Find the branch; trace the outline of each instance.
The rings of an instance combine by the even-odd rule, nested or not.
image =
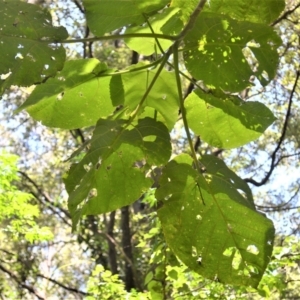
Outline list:
[[[272,23],[271,22],[271,26],[274,26],[284,19],[288,19],[287,18],[290,14],[294,13],[297,8],[300,7],[300,3],[298,3],[294,8],[289,10],[284,13],[276,20]]]
[[[73,1],[75,5],[79,10],[83,15],[85,13],[84,9],[81,4],[80,4],[78,0],[73,0]]]
[[[48,203],[52,206],[59,209],[62,213],[64,213],[66,217],[71,218],[71,217],[68,211],[66,210],[54,203],[50,196],[49,197],[48,193],[44,192],[32,178],[24,172],[22,171],[18,171],[19,175],[20,174],[30,182],[36,189],[39,194],[43,196],[47,203]]]
[[[59,286],[64,289],[69,291],[72,292],[83,295],[87,296],[92,294],[90,294],[85,292],[84,292],[78,289],[69,287],[56,280],[45,276],[41,274],[37,274],[36,276],[47,280]]]
[[[258,182],[251,178],[248,178],[244,179],[246,182],[251,183],[256,186],[261,186],[265,184],[268,181],[272,174],[279,161],[280,160],[276,161],[276,156],[283,142],[285,137],[289,119],[291,112],[292,101],[296,88],[300,75],[300,70],[298,70],[296,74],[296,79],[291,93],[289,99],[288,107],[281,135],[277,145],[271,156],[271,165],[269,170],[265,176],[266,177],[259,182]]]
[[[45,298],[38,293],[33,287],[22,282],[19,279],[14,273],[4,267],[5,266],[0,265],[0,270],[1,270],[5,273],[9,275],[9,277],[13,279],[16,283],[33,294],[40,300],[46,300],[46,298]]]

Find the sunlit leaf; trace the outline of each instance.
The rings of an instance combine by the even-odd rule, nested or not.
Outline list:
[[[270,259],[274,234],[274,228],[272,222],[256,211],[251,200],[247,198],[246,194],[239,192],[245,188],[244,184],[238,186],[241,182],[227,178],[228,172],[224,163],[215,158],[205,156],[202,161],[206,168],[204,174],[199,174],[192,166],[192,160],[188,155],[182,154],[167,164],[160,181],[160,186],[157,190],[156,197],[163,205],[158,211],[158,215],[161,221],[166,241],[180,260],[193,270],[208,278],[229,284],[257,286]],[[252,248],[256,249],[254,254]]]
[[[0,73],[1,77],[0,86],[0,93],[12,85],[27,86],[41,82],[51,76],[55,76],[56,71],[62,69],[65,59],[65,51],[63,47],[55,43],[67,38],[68,34],[65,28],[61,27],[53,27],[51,16],[48,12],[35,5],[13,0],[8,1],[0,0]]]
[[[114,109],[112,102],[111,104],[109,85],[111,77],[98,77],[99,73],[105,72],[107,68],[96,59],[91,59],[87,60],[76,60],[66,62],[64,69],[57,74],[55,78],[50,78],[45,84],[37,86],[22,106],[18,110],[26,109],[32,117],[48,126],[69,129],[77,128],[94,125],[100,117],[106,116],[112,113]]]
[[[206,142],[210,145],[215,147],[228,149],[238,147],[256,139],[274,122],[275,118],[271,111],[264,105],[258,102],[242,101],[238,97],[232,96],[217,97],[212,94],[207,94],[197,90],[189,95],[185,102],[188,120],[190,128]]]
[[[150,24],[154,33],[160,34],[164,34],[174,36],[178,34],[182,28],[183,24],[180,20],[179,15],[180,17],[179,9],[169,8],[149,19]],[[125,40],[126,44],[132,49],[136,51],[141,54],[148,55],[155,53],[161,53],[160,49],[156,42],[156,39],[142,38],[130,38]],[[146,22],[143,26],[129,27],[126,31],[126,33],[152,33],[151,29]],[[172,45],[173,41],[164,39],[158,39],[159,45],[165,50]]]

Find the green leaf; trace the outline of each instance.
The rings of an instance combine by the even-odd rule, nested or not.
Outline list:
[[[145,21],[144,14],[150,14],[159,10],[165,7],[169,2],[169,0],[145,0],[141,1],[129,0],[126,1],[122,0],[83,0],[87,21],[89,27],[94,34],[100,36],[106,33],[122,27],[128,25],[137,25],[142,23]]]
[[[181,11],[181,18],[185,23],[189,20],[190,16],[193,12],[199,2],[198,0],[188,0],[190,1],[182,0],[172,0],[170,6],[172,7],[179,8]]]
[[[69,36],[64,27],[52,27],[51,15],[46,11],[37,6],[18,1],[11,0],[9,1],[0,0],[0,69],[1,80],[0,87],[0,93],[3,93],[5,89],[12,85],[27,86],[44,81],[47,78],[56,74],[57,70],[62,69],[65,59],[65,51],[63,47],[51,44],[64,40]]]
[[[55,76],[55,78],[51,78],[44,84],[37,86],[22,106],[17,111],[24,109],[36,120],[42,121],[45,126],[56,127],[67,129],[79,128],[96,124],[97,120],[101,117],[107,116],[113,112],[114,107],[110,99],[110,92],[109,85],[111,77],[98,77],[101,72],[104,73],[107,69],[106,65],[102,64],[96,59],[88,59],[84,60],[76,60],[66,62],[64,69]]]
[[[263,104],[258,102],[243,101],[237,97],[227,95],[217,97],[211,94],[204,93],[199,90],[190,94],[185,101],[186,112],[189,125],[196,135],[200,135],[202,139],[210,145],[215,147],[228,149],[238,147],[256,139],[274,122],[275,118],[271,111]]]
[[[93,135],[91,142],[91,148],[81,162],[72,166],[65,181],[66,187],[69,194],[69,208],[73,218],[74,227],[81,214],[98,214],[108,212],[129,204],[138,199],[152,184],[152,180],[146,175],[149,169],[153,166],[158,166],[166,163],[171,155],[170,137],[167,128],[161,123],[149,118],[139,120],[136,125],[126,126],[126,121],[122,120],[99,120]]]
[[[254,0],[250,1],[246,0],[234,0],[236,1],[228,0],[214,0],[209,2],[211,4],[205,6],[205,10],[208,11],[227,15],[235,19],[242,21],[249,21],[255,23],[260,23],[269,24],[277,18],[281,13],[284,9],[285,5],[285,0],[263,0],[265,1],[258,0]]]
[[[177,86],[174,72],[170,72],[164,69],[160,74],[145,102],[144,106],[148,106],[154,108],[160,113],[165,124],[171,131],[178,118],[179,105],[178,102]],[[126,97],[124,105],[128,106],[129,110],[134,110],[140,102],[155,74],[157,70],[152,68],[139,71],[122,74],[122,79]],[[134,68],[141,66],[146,66],[142,62],[134,66]]]
[[[171,8],[167,8],[161,13],[157,14],[153,17],[149,19],[153,32],[159,34],[164,34],[172,36],[175,36],[182,30],[183,24],[180,20],[179,15],[180,17],[179,9]],[[161,52],[157,44],[155,39],[143,38],[130,38],[125,40],[128,47],[137,52],[146,55],[151,55],[156,52],[157,53]],[[152,32],[147,23],[142,26],[130,27],[126,30],[126,34],[133,33],[147,33],[151,34]],[[168,49],[172,45],[173,41],[164,39],[158,39],[159,43],[163,50]]]
[[[22,106],[20,106],[16,112],[26,109],[31,116],[36,120],[40,121],[47,126],[68,129],[78,128],[95,125],[98,119],[112,114],[115,106],[122,105],[127,107],[129,112],[136,109],[146,91],[147,87],[155,75],[156,69],[138,69],[147,66],[141,63],[126,71],[122,74],[115,74],[108,70],[105,64],[101,63],[96,59],[85,59],[66,62],[64,69],[55,76],[55,78],[51,78],[44,84],[37,86]],[[157,110],[161,116],[159,119],[165,123],[167,127],[171,130],[178,118],[178,103],[176,89],[176,82],[174,73],[163,70],[146,100],[144,106],[148,106]],[[139,82],[138,86],[135,82]]]
[[[177,257],[190,268],[205,277],[229,284],[257,286],[270,259],[274,234],[274,228],[272,222],[259,213],[255,211],[250,195],[246,194],[245,184],[240,185],[241,179],[237,180],[221,161],[216,158],[205,156],[202,161],[206,168],[205,173],[199,174],[192,166],[192,159],[184,153],[168,163],[163,172],[156,194],[156,198],[162,202],[162,206],[158,211],[166,241]]]
[[[208,1],[204,7],[204,11],[212,12],[221,14],[229,16],[234,19],[241,21],[249,21],[255,23],[261,23],[268,24],[275,20],[281,13],[284,9],[285,5],[285,0],[267,0],[263,1],[259,0],[253,0],[250,2],[247,0],[211,0],[213,1]],[[182,10],[183,20],[187,21],[195,8],[199,2],[198,0],[173,0],[171,3],[171,7],[177,7]]]
[[[220,14],[203,12],[199,16],[193,29],[187,35],[184,40],[185,43],[184,56],[185,63],[188,70],[196,79],[203,80],[205,84],[220,88],[226,91],[236,92],[245,89],[249,84],[249,80],[252,75],[256,76],[260,81],[262,85],[266,85],[275,75],[278,62],[278,56],[277,49],[282,42],[273,29],[266,25],[234,20],[229,17]]]

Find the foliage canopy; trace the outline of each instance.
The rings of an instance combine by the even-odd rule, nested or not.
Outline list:
[[[262,103],[242,100],[237,94],[250,87],[254,79],[264,87],[274,78],[277,69],[278,59],[277,49],[281,44],[281,39],[268,24],[277,18],[284,8],[284,0],[254,1],[200,1],[163,0],[127,1],[115,0],[105,1],[83,0],[89,28],[94,36],[85,40],[69,40],[66,28],[52,26],[50,14],[37,6],[14,0],[0,0],[0,51],[6,55],[0,55],[1,92],[13,85],[24,86],[37,85],[18,111],[25,109],[35,119],[50,127],[73,129],[94,126],[93,137],[70,157],[72,164],[64,179],[69,196],[69,205],[74,231],[82,215],[94,215],[109,212],[133,203],[152,187],[156,188],[157,210],[166,241],[176,256],[191,269],[207,278],[226,283],[257,287],[271,257],[274,237],[273,223],[255,209],[249,186],[214,155],[197,156],[193,146],[190,129],[211,146],[224,149],[236,148],[257,139],[275,120],[274,114]],[[125,40],[129,48],[144,55],[153,55],[152,63],[141,62],[121,70],[111,69],[105,63],[94,58],[67,61],[63,44],[78,42],[101,41],[118,38]],[[188,152],[171,157],[171,134],[177,120],[182,119],[189,146]],[[195,90],[184,98],[183,87],[191,81]]]

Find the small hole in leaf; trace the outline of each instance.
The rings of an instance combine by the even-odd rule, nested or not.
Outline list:
[[[225,249],[222,254],[227,257],[228,257],[232,256],[235,252],[236,251],[236,247],[229,247]]]
[[[196,217],[197,220],[202,220],[201,214],[200,216],[199,213]]]
[[[242,258],[240,253],[239,250],[236,250],[232,261],[232,265],[233,269],[238,270],[241,263],[242,262]]]
[[[58,95],[56,99],[58,100],[62,100],[63,96],[64,96],[64,92],[62,92],[59,94]]]
[[[249,245],[246,250],[248,250],[246,251],[255,255],[258,255],[259,253],[259,249],[254,245]]]
[[[197,252],[197,248],[194,246],[192,246],[192,257],[197,257],[198,256]]]
[[[20,58],[18,59],[23,59],[24,58],[22,54],[21,53],[17,53],[15,57],[15,59]]]
[[[92,198],[97,196],[97,190],[98,189],[94,188],[90,190],[89,194],[89,198]]]
[[[170,199],[172,196],[172,194],[167,195],[164,199],[166,200],[166,201]]]

